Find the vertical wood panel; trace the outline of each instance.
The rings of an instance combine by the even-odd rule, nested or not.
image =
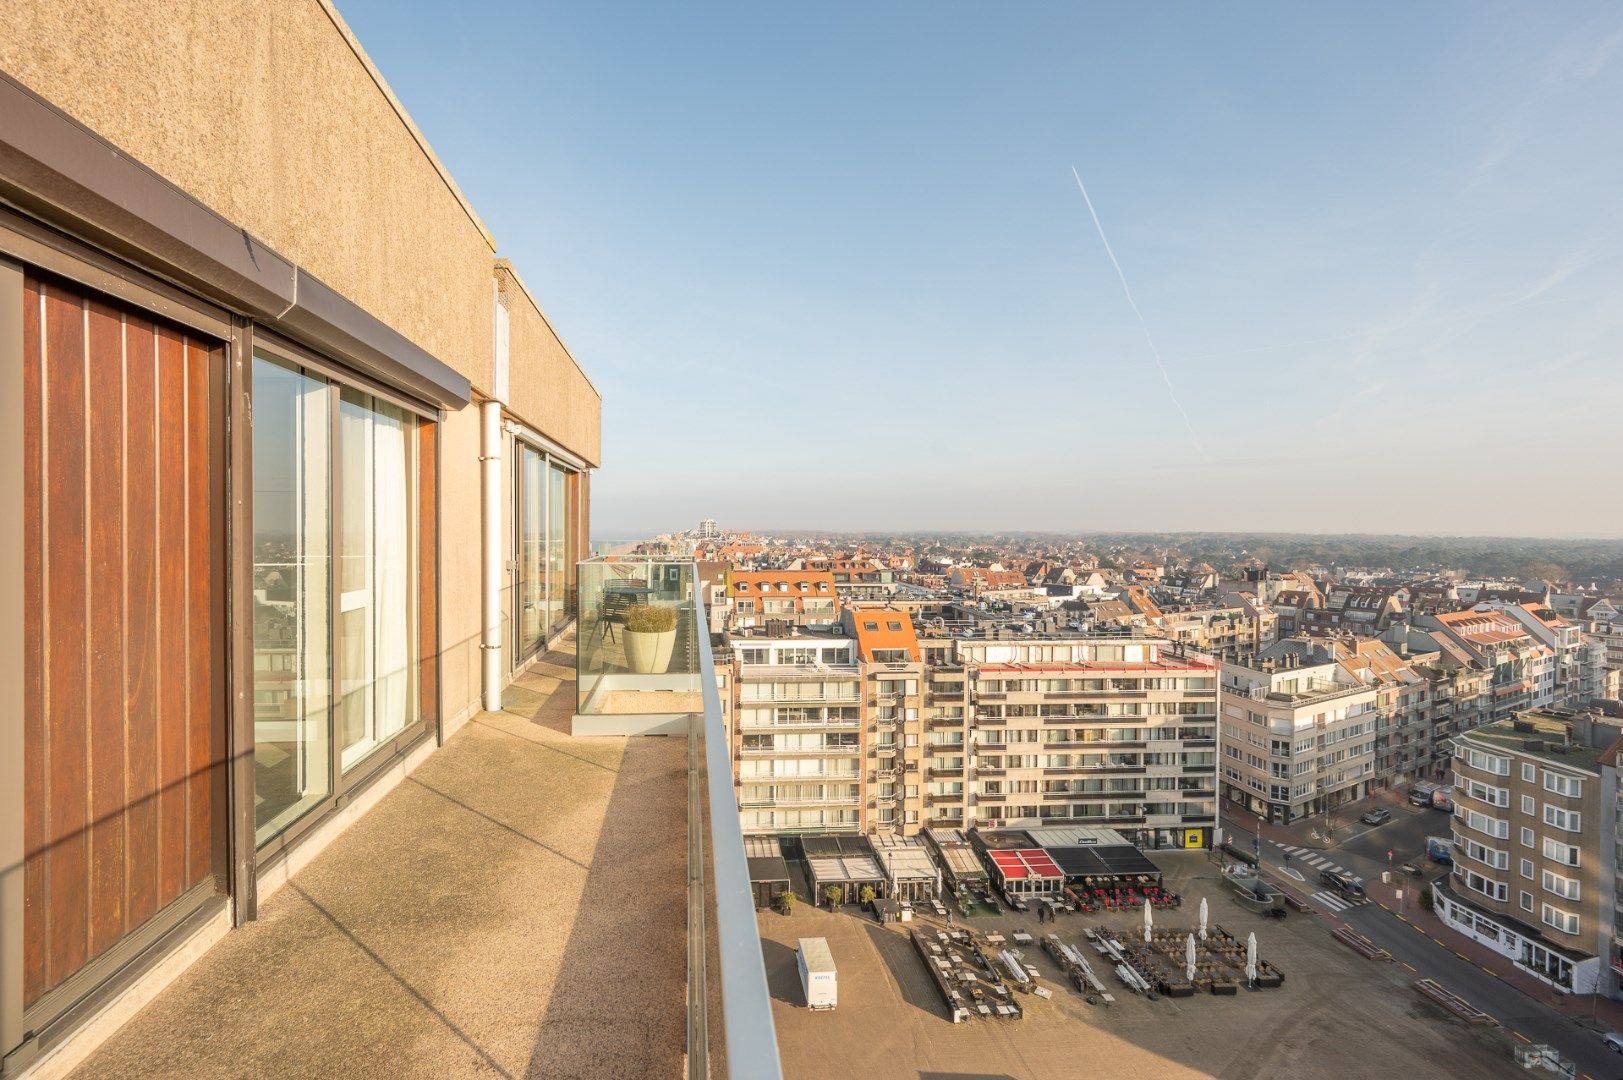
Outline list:
[[[223,433],[209,411],[219,402],[224,349],[62,286],[25,277],[24,574],[25,1000],[33,1005],[191,888],[223,870],[224,721],[218,664],[224,653],[219,605],[226,558],[215,523],[223,508]]]
[[[186,690],[186,549],[184,431],[185,384],[184,353],[181,334],[163,325],[158,329],[158,437],[157,542],[159,587],[157,621],[159,667],[158,698],[159,829],[158,896],[161,906],[179,897],[185,886],[187,837],[186,806],[187,739]]]
[[[207,878],[213,869],[213,833],[215,821],[211,766],[222,757],[213,735],[223,719],[213,695],[211,640],[214,580],[211,570],[211,513],[214,503],[211,492],[210,399],[210,363],[217,358],[202,343],[190,338],[186,345],[186,412],[185,416],[187,544],[186,589],[187,613],[187,773],[187,887]]]
[[[130,927],[138,926],[159,909],[156,859],[159,848],[158,813],[158,674],[161,661],[156,636],[157,583],[156,520],[153,497],[158,489],[156,422],[156,340],[152,323],[132,316],[126,320],[125,334],[127,411],[125,488],[127,561],[125,588],[130,619],[126,653],[125,711],[128,718],[127,740],[129,807],[126,817],[126,839],[131,858],[128,868],[126,908]]]
[[[87,770],[86,570],[85,371],[84,311],[79,297],[47,284],[44,289],[46,500],[48,526],[44,539],[46,599],[48,607],[46,657],[47,770],[50,777],[46,869],[51,911],[48,927],[48,974],[52,985],[84,964],[87,950],[88,850],[86,835],[89,813]]]
[[[90,594],[89,734],[91,822],[90,865],[89,956],[96,956],[115,943],[125,933],[125,887],[124,809],[126,802],[126,767],[124,697],[124,618],[122,589],[117,587],[124,575],[123,489],[116,479],[122,475],[124,422],[123,383],[123,329],[120,313],[102,303],[89,304],[88,333],[88,457],[93,466],[89,500]]]
[[[49,984],[47,959],[48,907],[45,901],[46,834],[48,829],[44,687],[43,582],[43,553],[37,528],[43,518],[42,387],[40,293],[37,281],[29,276],[24,283],[24,488],[26,512],[24,554],[24,781],[25,807],[32,808],[24,820],[25,882],[24,1005],[31,1004]]]

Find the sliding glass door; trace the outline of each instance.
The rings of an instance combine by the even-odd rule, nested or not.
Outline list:
[[[415,418],[404,410],[351,387],[342,388],[339,403],[340,516],[339,630],[340,686],[339,729],[342,767],[347,770],[381,743],[403,731],[418,720],[414,665],[416,628],[414,530]]]
[[[522,441],[515,441],[515,572],[514,577],[515,663],[521,663],[574,617],[577,550],[579,473],[553,461],[541,451]]]
[[[522,659],[541,646],[548,627],[546,607],[545,460],[540,452],[520,441],[517,445],[516,547],[515,618],[517,633],[517,656]]]
[[[567,472],[556,464],[549,466],[548,525],[548,632],[553,633],[563,628],[568,618],[566,601],[568,573],[571,562],[566,540],[568,523]]]
[[[256,832],[260,842],[273,835],[332,792],[329,740],[331,696],[329,527],[331,490],[329,386],[325,381],[272,360],[256,358],[254,365],[253,490],[254,680]]]
[[[391,401],[271,355],[256,354],[253,365],[254,586],[256,835],[263,844],[342,788],[340,777],[397,736],[422,722],[419,682],[419,429],[426,421]]]

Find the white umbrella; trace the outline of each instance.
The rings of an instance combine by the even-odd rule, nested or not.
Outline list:
[[[1199,912],[1199,937],[1203,942],[1207,936],[1208,916],[1208,904],[1206,898],[1202,898],[1200,903]]]
[[[1197,949],[1194,934],[1189,934],[1186,939],[1186,979],[1192,983],[1195,977]]]
[[[1245,971],[1248,982],[1254,984],[1257,976],[1257,944],[1255,934],[1250,932],[1247,941],[1247,955]]]
[[[1152,937],[1153,917],[1150,903],[1147,898],[1143,903],[1144,925],[1144,939],[1146,943],[1150,942]]]

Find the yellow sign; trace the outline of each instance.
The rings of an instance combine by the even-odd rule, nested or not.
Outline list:
[[[1204,846],[1203,830],[1199,829],[1185,829],[1184,844],[1187,849],[1198,849]]]

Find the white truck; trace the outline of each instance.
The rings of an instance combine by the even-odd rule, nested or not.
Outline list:
[[[807,1005],[812,1010],[833,1010],[837,1001],[837,979],[835,966],[826,938],[803,938],[798,940],[797,965]]]

